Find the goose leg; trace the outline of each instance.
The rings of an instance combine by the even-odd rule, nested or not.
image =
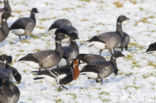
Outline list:
[[[25,39],[27,39],[27,35],[25,35]]]
[[[67,90],[69,89],[63,85],[62,86],[63,88]]]
[[[19,39],[22,40],[20,35],[19,34]]]
[[[125,49],[128,50],[128,46],[126,46]]]
[[[101,77],[101,86],[103,83],[103,79]]]
[[[113,54],[111,49],[110,48],[109,50],[111,54],[112,56]]]

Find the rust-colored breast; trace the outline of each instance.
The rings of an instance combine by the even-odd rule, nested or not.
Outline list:
[[[78,60],[74,60],[73,64],[74,62],[73,74],[73,78],[74,80],[78,78],[80,73],[78,65],[78,62],[79,64]]]
[[[78,78],[80,73],[79,70],[78,66],[76,66],[73,71],[73,78],[74,80]]]

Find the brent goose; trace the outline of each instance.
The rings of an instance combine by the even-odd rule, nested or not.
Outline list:
[[[124,36],[123,36],[120,46],[118,47],[122,49],[121,50],[122,52],[125,47],[125,50],[128,50],[128,46],[130,41],[130,37],[127,33],[123,32]]]
[[[67,19],[57,19],[57,20],[53,22],[53,24],[49,27],[48,31],[53,30],[51,29],[56,29],[62,26],[67,25],[72,25],[71,21],[70,21]]]
[[[118,70],[116,60],[119,56],[120,57],[124,56],[121,52],[117,51],[115,51],[113,55],[111,57],[110,61],[104,61],[106,60],[102,61],[104,60],[98,60],[87,65],[83,67],[81,71],[80,70],[81,74],[83,72],[93,72],[97,74],[97,76],[96,80],[100,79],[101,81],[101,85],[102,83],[103,78],[106,78],[107,77],[114,72],[116,76],[118,74]]]
[[[31,12],[30,17],[24,17],[17,20],[11,25],[10,30],[15,34],[19,36],[19,37],[21,41],[21,36],[24,35],[25,35],[26,39],[28,35],[33,31],[36,24],[36,21],[35,14],[39,12],[38,11],[37,8],[32,8]]]
[[[2,60],[0,63],[0,72],[2,72],[9,76],[9,77],[11,80],[13,76],[17,82],[20,83],[22,77],[21,76],[21,75],[16,68],[15,68],[8,64],[12,62],[12,57],[10,56],[5,55],[1,55],[0,58]],[[3,61],[6,61],[6,63],[4,62]]]
[[[151,54],[156,55],[156,42],[155,42],[151,44],[150,44],[147,50],[145,51],[148,53],[153,53]]]
[[[7,12],[6,10],[6,12],[4,11],[2,15],[2,21],[1,19],[2,25],[2,27],[0,29],[0,42],[1,42],[7,38],[9,33],[9,28],[8,27],[7,20],[9,16]]]
[[[66,60],[67,65],[70,65],[72,60],[76,59],[79,53],[79,48],[76,42],[76,40],[72,40],[70,37],[70,45],[68,46],[64,46],[63,49],[64,54],[63,52],[63,58],[67,59]]]
[[[42,69],[48,69],[53,67],[57,65],[60,61],[63,56],[63,51],[61,43],[61,39],[62,41],[65,37],[65,35],[60,33],[58,35],[57,33],[55,37],[56,49],[54,50],[43,50],[38,52],[32,53],[29,54],[25,56],[18,60],[21,61],[22,61],[27,64],[33,67],[34,68],[41,70]]]
[[[63,34],[67,34],[70,38],[70,45],[68,46],[64,46],[63,49],[63,53],[64,51],[63,56],[63,57],[66,61],[67,64],[70,65],[71,61],[77,57],[79,53],[79,48],[76,42],[76,39],[80,38],[78,36],[78,30],[74,27],[70,25],[66,25],[59,27],[56,31],[55,30],[56,34],[63,33]]]
[[[20,92],[17,86],[14,85],[9,79],[10,78],[8,78],[4,76],[5,77],[0,78],[0,103],[17,103],[19,99],[20,95]]]
[[[0,25],[1,23],[1,18],[2,20],[1,16],[2,18],[2,14],[6,9],[9,17],[11,16],[11,8],[9,4],[9,1],[8,0],[4,0],[4,8],[1,8],[0,11]]]
[[[78,68],[79,63],[78,60],[75,59],[70,65],[71,66],[67,65],[62,67],[57,67],[50,70],[36,71],[32,71],[37,75],[47,75],[53,78],[58,80],[57,82],[59,83],[59,87],[64,87],[62,88],[68,89],[62,85],[64,85],[69,83],[78,78],[80,73],[79,70],[79,66]],[[38,78],[34,78],[34,80],[41,79],[45,78],[43,77],[36,77]]]
[[[79,54],[77,58],[78,58],[80,62],[83,61],[81,62],[89,64],[95,61],[100,60],[106,61],[104,57],[100,55],[96,54]]]
[[[92,37],[90,40],[87,41],[91,42],[96,41],[100,42],[105,43],[105,48],[108,49],[109,49],[109,50],[112,55],[112,49],[113,49],[121,45],[121,42],[123,38],[124,34],[122,28],[122,22],[129,19],[130,18],[125,17],[127,16],[122,15],[118,17],[117,22],[116,31],[103,33]],[[101,50],[100,51],[101,53]]]
[[[12,61],[12,56],[9,56],[5,54],[1,54],[3,55],[0,55],[0,61],[6,63],[6,64],[10,64]]]

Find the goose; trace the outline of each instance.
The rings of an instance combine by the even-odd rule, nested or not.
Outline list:
[[[50,70],[37,71],[33,71],[34,74],[37,75],[46,75],[52,77],[50,78],[58,79],[59,87],[59,88],[63,87],[63,88],[67,89],[64,85],[68,84],[74,80],[78,78],[80,73],[78,65],[79,65],[79,63],[77,59],[75,59],[75,61],[74,59],[70,65],[72,66],[67,65],[62,67],[57,67]],[[42,79],[45,77],[37,77],[35,78],[33,79],[35,80]]]
[[[81,60],[84,64],[85,63],[89,64],[98,60],[101,60],[106,61],[106,60],[103,56],[96,54],[79,54],[77,58],[78,58],[80,62]]]
[[[118,74],[118,70],[116,60],[119,56],[120,57],[124,56],[121,52],[117,51],[115,51],[113,55],[111,57],[110,61],[100,60],[95,61],[83,67],[81,71],[80,70],[81,74],[83,72],[93,72],[97,74],[97,76],[96,80],[100,79],[101,81],[101,85],[102,83],[103,78],[105,78],[109,76],[110,74],[115,73],[116,76]]]
[[[2,14],[5,10],[6,8],[9,18],[11,15],[11,8],[9,4],[9,1],[8,0],[4,0],[4,8],[1,8],[0,11],[0,23],[1,25],[1,21],[2,17],[1,19],[2,15]]]
[[[60,33],[58,35],[57,33],[55,37],[56,49],[54,50],[42,50],[38,52],[32,53],[29,54],[19,59],[19,61],[22,61],[27,64],[33,67],[34,68],[41,70],[42,69],[48,69],[53,67],[57,65],[60,61],[63,56],[63,50],[61,44],[61,39],[62,41],[65,37],[65,35]]]
[[[128,46],[130,41],[130,37],[127,33],[123,32],[124,35],[120,45],[119,47],[119,49],[120,47],[122,52],[125,47],[125,50],[128,50]]]
[[[53,24],[49,27],[48,31],[52,30],[53,29],[57,29],[62,26],[67,25],[72,25],[71,21],[70,21],[67,19],[63,19],[65,18],[61,19],[58,19],[52,23]]]
[[[65,25],[60,27],[55,31],[55,35],[56,34],[62,33],[67,35],[74,40],[79,38],[78,35],[78,30],[73,26],[69,25]]]
[[[9,56],[8,57],[4,54],[0,56],[0,59],[1,57],[3,61],[6,61],[6,63],[2,62],[0,62],[0,73],[6,73],[4,74],[8,75],[8,76],[11,81],[13,77],[14,77],[18,84],[19,83],[20,83],[22,78],[21,75],[16,68],[15,68],[8,64],[12,62],[12,58],[13,57]]]
[[[0,78],[0,103],[17,103],[19,99],[20,95],[20,92],[17,86],[14,85],[9,79],[9,78],[4,76],[3,78]]]
[[[20,40],[21,40],[21,36],[24,35],[25,35],[26,40],[27,38],[27,37],[31,32],[32,34],[32,32],[36,25],[36,21],[35,14],[38,13],[38,9],[36,8],[32,8],[31,12],[30,17],[24,17],[17,20],[10,26],[10,32],[11,30],[14,34],[18,35]]]
[[[156,42],[155,42],[151,44],[150,44],[147,50],[145,51],[148,53],[153,53],[151,54],[156,55]]]
[[[90,39],[89,38],[88,42],[98,41],[96,42],[101,42],[105,44],[105,48],[108,49],[109,49],[109,50],[112,55],[112,49],[113,49],[121,45],[121,42],[124,36],[124,33],[122,29],[122,22],[130,19],[123,15],[120,15],[117,20],[117,22],[116,31],[108,32],[104,33],[94,36]],[[100,54],[101,52],[103,50],[100,50]]]
[[[7,20],[9,16],[7,12],[8,11],[4,12],[3,11],[2,17],[2,21],[1,19],[2,25],[2,27],[0,29],[0,42],[4,41],[8,36],[9,32],[8,23],[7,25]]]
[[[67,65],[70,65],[72,60],[76,59],[79,53],[79,48],[76,42],[77,41],[70,38],[70,43],[72,43],[68,46],[64,46],[63,49],[63,53],[64,51],[63,56],[63,57],[66,61]]]
[[[9,56],[5,54],[1,54],[3,55],[0,55],[0,62],[7,63],[5,64],[10,64],[12,61],[12,56]]]
[[[64,51],[63,56],[64,60],[65,58],[66,64],[70,65],[70,64],[74,58],[75,60],[76,58],[79,53],[79,48],[76,42],[76,39],[80,38],[78,36],[78,30],[74,27],[70,25],[65,25],[60,27],[55,31],[56,33],[54,34],[64,33],[62,34],[67,34],[70,38],[70,45],[68,46],[63,46],[63,53]],[[60,67],[60,64],[59,65]]]

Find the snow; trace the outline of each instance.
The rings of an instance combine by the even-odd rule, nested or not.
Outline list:
[[[17,68],[22,75],[22,79],[21,84],[17,84],[20,90],[21,94],[20,99],[18,103],[82,103],[126,103],[155,103],[156,99],[156,58],[151,54],[144,53],[150,43],[155,42],[156,35],[156,20],[155,16],[156,12],[156,4],[155,0],[88,0],[10,0],[10,4],[13,10],[12,17],[9,18],[8,23],[10,25],[17,19],[21,17],[26,17],[30,15],[30,10],[34,7],[38,8],[39,12],[36,16],[37,21],[37,25],[32,34],[34,34],[24,41],[20,41],[18,37],[12,33],[9,34],[8,38],[4,41],[0,43],[0,53],[3,54],[4,53],[13,56],[13,66]],[[58,85],[53,84],[49,81],[43,80],[35,81],[33,80],[34,76],[31,71],[37,70],[29,66],[22,63],[18,62],[18,59],[24,56],[29,53],[35,52],[41,50],[54,49],[55,47],[54,39],[52,39],[53,32],[49,34],[47,31],[51,24],[57,19],[61,18],[65,18],[69,19],[78,30],[80,39],[78,43],[80,47],[80,53],[91,53],[98,54],[101,47],[101,44],[96,43],[95,46],[88,47],[88,43],[83,41],[87,40],[93,36],[104,32],[113,31],[116,29],[116,20],[119,15],[125,15],[131,19],[123,24],[123,30],[130,35],[131,39],[128,52],[127,50],[122,53],[126,56],[117,60],[119,71],[118,76],[111,75],[110,77],[104,79],[103,85],[94,81],[96,80],[88,79],[86,75],[81,75],[78,79],[65,86],[70,89],[68,90],[58,91]],[[104,50],[101,55],[105,56],[109,61],[109,54],[108,50]],[[122,3],[123,6],[120,8],[114,5],[114,1]]]

